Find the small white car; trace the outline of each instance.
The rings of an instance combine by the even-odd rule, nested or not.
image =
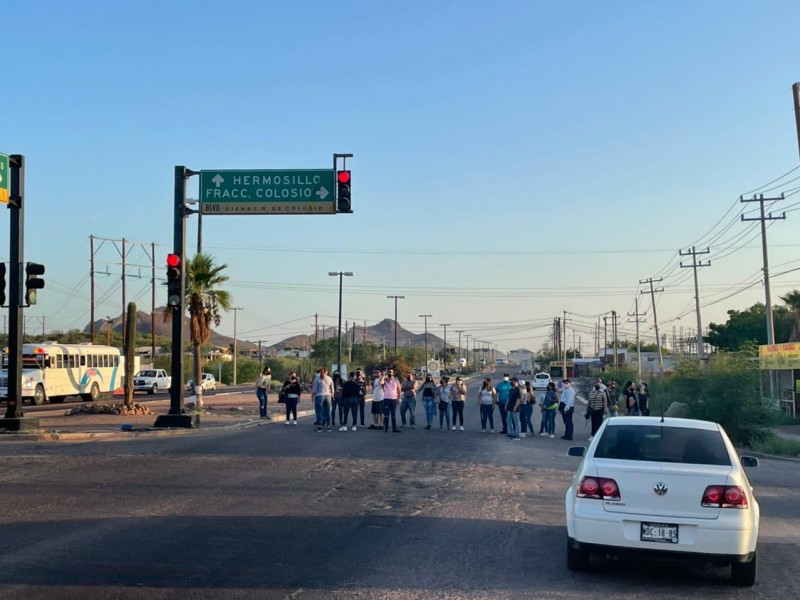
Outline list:
[[[201,386],[202,391],[216,390],[216,380],[213,374],[207,373],[203,373],[201,381]],[[191,392],[193,385],[193,379],[190,379],[186,385],[186,390]]]
[[[689,419],[650,417],[619,417],[606,420],[588,448],[574,447],[569,450],[570,456],[584,456],[565,497],[567,529],[567,565],[572,571],[589,568],[591,554],[647,556],[697,560],[730,564],[732,583],[750,587],[756,582],[760,509],[743,467],[758,467],[758,459],[746,456],[740,458],[722,427],[716,423]]]
[[[532,381],[532,388],[538,390],[544,390],[551,381],[549,374],[543,372],[539,372],[534,375]]]

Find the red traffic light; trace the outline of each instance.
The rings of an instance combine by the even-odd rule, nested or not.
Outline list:
[[[346,184],[350,182],[351,173],[349,172],[351,171],[339,171],[337,176],[338,180],[339,183]]]
[[[168,267],[178,267],[181,263],[181,259],[179,255],[175,254],[168,254],[166,262]]]

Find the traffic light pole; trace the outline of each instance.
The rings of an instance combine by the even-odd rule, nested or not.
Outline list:
[[[21,267],[24,260],[24,190],[25,164],[24,155],[9,155],[9,200],[8,207],[10,211],[9,292],[8,300],[9,310],[9,323],[7,383],[8,396],[5,417],[0,420],[0,428],[12,431],[30,430],[38,428],[38,419],[23,418],[21,390],[22,364],[23,324],[24,320],[21,287],[22,278]]]
[[[170,307],[172,311],[172,335],[171,370],[170,407],[167,415],[158,415],[154,427],[192,428],[197,426],[198,420],[196,416],[183,414],[182,404],[183,398],[184,364],[183,345],[183,318],[185,310],[185,267],[186,263],[185,256],[186,222],[187,213],[186,204],[186,180],[196,173],[183,166],[176,166],[174,177],[174,239],[173,252],[180,257],[182,262],[180,300],[177,306]]]

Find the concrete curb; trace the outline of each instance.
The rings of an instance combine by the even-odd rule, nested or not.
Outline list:
[[[13,441],[73,441],[139,437],[161,437],[177,435],[191,435],[245,429],[266,425],[285,422],[285,415],[276,415],[271,420],[251,419],[227,425],[220,425],[203,427],[201,418],[201,426],[195,429],[161,428],[153,428],[137,429],[129,431],[87,432],[61,432],[57,430],[34,433],[20,433],[8,432],[0,434],[0,440]],[[304,417],[316,415],[312,409],[297,412],[298,419]]]

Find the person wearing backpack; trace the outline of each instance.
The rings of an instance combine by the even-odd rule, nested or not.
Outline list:
[[[432,427],[433,419],[436,413],[436,403],[435,399],[436,389],[436,385],[433,380],[432,376],[428,374],[421,387],[421,395],[426,417],[426,430],[430,430]]]

